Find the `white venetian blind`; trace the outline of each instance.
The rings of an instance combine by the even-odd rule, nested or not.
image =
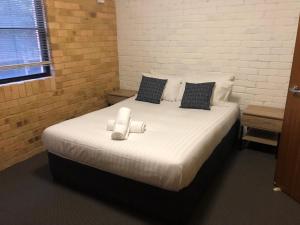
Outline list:
[[[26,77],[34,75],[41,75],[50,72],[49,65],[50,64],[49,57],[45,19],[43,0],[0,0],[0,81]]]

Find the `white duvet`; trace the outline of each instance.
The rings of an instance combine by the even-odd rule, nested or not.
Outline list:
[[[237,119],[239,114],[238,104],[228,102],[218,106],[212,106],[211,110],[187,109],[179,108],[179,103],[163,101],[159,104],[154,104],[136,101],[131,98],[112,106],[52,126],[46,129],[43,134],[43,143],[48,151],[62,157],[82,163],[105,171],[172,191],[178,191],[190,184],[200,168],[230,129]],[[132,119],[144,121],[147,126],[146,132],[142,134],[130,133],[128,139],[121,141],[111,140],[111,132],[105,130],[108,119],[114,119],[118,110],[121,106],[129,107],[132,111]]]

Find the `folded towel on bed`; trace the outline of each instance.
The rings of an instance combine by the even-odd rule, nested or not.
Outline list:
[[[129,128],[129,132],[132,133],[144,133],[146,129],[146,126],[145,122],[141,121],[137,121],[131,120],[130,123]],[[115,120],[108,120],[106,129],[108,130],[106,131],[112,131],[115,123]]]
[[[132,121],[134,120],[130,121],[130,127],[129,131],[133,133],[144,133],[146,129],[146,125],[144,121]]]
[[[123,107],[119,109],[116,120],[114,125],[112,135],[111,133],[111,138],[114,140],[124,140],[128,138],[129,132],[129,126],[131,118],[131,111],[129,108]]]
[[[116,124],[114,127],[114,129],[111,135],[111,139],[116,140],[126,140],[128,138],[129,132],[129,127],[127,127],[124,125]]]

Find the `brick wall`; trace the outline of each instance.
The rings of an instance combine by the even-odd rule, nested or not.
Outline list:
[[[89,1],[75,0],[46,0],[50,37],[55,77],[19,83],[0,87],[0,170],[12,165],[33,155],[43,150],[41,142],[41,134],[44,128],[61,121],[101,108],[105,106],[104,91],[113,89],[119,86],[118,75],[117,45],[115,7],[113,0],[106,0],[104,4],[96,4],[96,0]]]
[[[117,0],[117,13],[119,60],[119,70],[121,87],[133,89],[137,89],[142,72],[147,72],[152,69],[169,74],[177,74],[181,76],[188,74],[232,74],[236,76],[232,99],[240,103],[242,108],[249,103],[284,107],[289,79],[296,34],[300,5],[300,0],[183,0]]]

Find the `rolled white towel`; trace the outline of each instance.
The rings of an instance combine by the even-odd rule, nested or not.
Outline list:
[[[146,129],[146,125],[145,122],[141,121],[137,121],[131,120],[130,123],[129,128],[129,132],[132,133],[144,133]],[[108,120],[107,125],[106,127],[107,131],[112,131],[115,123],[115,120]]]
[[[144,121],[137,121],[131,120],[130,123],[130,127],[129,131],[133,133],[144,133],[146,129],[146,125]]]
[[[111,138],[114,140],[124,140],[128,138],[129,132],[129,127],[130,121],[131,111],[129,108],[123,107],[119,109],[116,120],[114,125],[112,135],[111,133]]]
[[[125,125],[116,124],[114,127],[114,129],[111,135],[111,139],[116,140],[126,140],[128,138],[129,132],[129,127],[123,126]]]

